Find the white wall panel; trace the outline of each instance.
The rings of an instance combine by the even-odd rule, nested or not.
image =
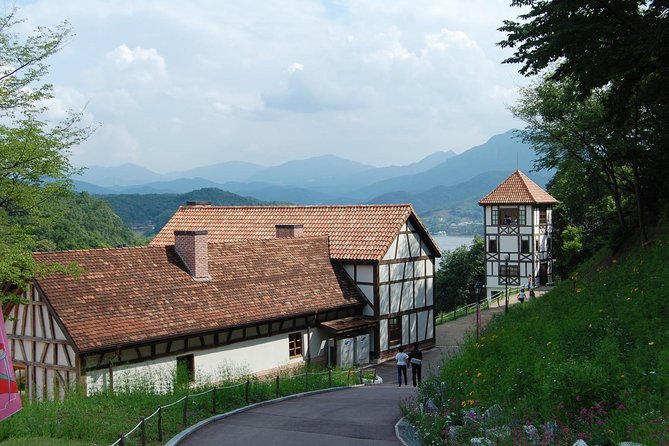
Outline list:
[[[379,265],[379,279],[380,283],[388,282],[390,277],[390,266],[387,264],[383,264]]]
[[[419,260],[414,262],[414,272],[416,277],[420,277],[425,276],[425,270],[426,270],[425,266],[426,260]]]
[[[402,283],[395,283],[390,285],[390,309],[391,313],[395,313],[400,311],[400,301],[402,289]]]
[[[404,284],[402,293],[402,300],[401,307],[402,311],[406,311],[413,308],[413,285],[411,281],[405,281]]]
[[[411,261],[409,261],[404,263],[404,278],[405,280],[409,279],[413,279],[414,275],[414,263]]]
[[[363,293],[367,300],[373,304],[374,302],[374,286],[372,285],[363,285],[359,284],[358,286]]]
[[[389,292],[390,286],[386,284],[387,285],[380,285],[379,290],[380,295],[380,299],[379,306],[380,304],[379,314],[389,314]]]
[[[405,258],[410,257],[409,244],[407,234],[400,234],[398,240],[399,244],[398,245],[397,258]]]
[[[500,244],[499,252],[518,252],[518,238],[515,236],[499,236],[499,246]]]
[[[433,304],[433,280],[432,278],[428,278],[427,280],[426,278],[426,305],[428,306],[432,306]]]
[[[404,270],[404,263],[395,263],[390,265],[390,280],[393,281],[398,281],[403,280]]]
[[[434,273],[434,265],[432,261],[428,260],[427,259],[425,264],[426,268],[426,272],[425,270],[426,275],[433,275]]]
[[[426,340],[425,336],[428,317],[429,312],[427,311],[423,311],[418,313],[418,342]]]
[[[414,282],[415,298],[415,307],[420,308],[425,306],[425,290],[426,292],[425,285],[426,279],[418,279]]]
[[[420,254],[420,237],[417,233],[413,233],[409,235],[410,249],[412,256],[419,256]]]
[[[383,260],[391,260],[395,259],[395,255],[398,239],[398,237],[395,237],[395,238],[392,242],[388,250],[385,255],[384,254]]]
[[[374,269],[372,265],[361,265],[359,264],[355,267],[357,268],[356,281],[361,282],[374,283]]]
[[[379,327],[380,327],[379,331],[380,339],[380,351],[384,351],[388,350],[388,320],[386,319],[381,319],[379,322]]]
[[[402,345],[407,345],[411,342],[409,340],[410,330],[409,315],[403,315],[402,318]]]
[[[428,320],[427,337],[428,339],[434,337],[434,323],[433,310],[429,310],[428,315]]]

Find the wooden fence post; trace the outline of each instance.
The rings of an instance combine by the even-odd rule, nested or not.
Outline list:
[[[216,412],[216,388],[215,386],[212,390],[212,413],[215,414]]]
[[[245,399],[247,406],[249,403],[249,396],[250,382],[247,378],[245,386]]]
[[[308,371],[305,371],[305,393],[308,389]]]
[[[162,420],[162,407],[161,405],[158,409],[158,441],[161,442],[163,441]]]
[[[184,401],[183,411],[183,415],[182,420],[184,429],[186,426],[187,428],[187,417],[188,399],[188,395],[186,395]]]
[[[347,386],[350,386],[350,372],[351,374],[350,368],[347,373]]]
[[[359,369],[359,372],[360,384],[363,384],[363,370],[361,369]]]
[[[328,369],[328,379],[329,387],[332,387],[332,370],[330,369]]]
[[[278,374],[275,379],[276,387],[276,396],[279,397],[280,395],[280,378]]]
[[[119,434],[119,439],[118,441],[120,446],[125,446],[125,438],[123,433]]]
[[[140,428],[141,442],[142,446],[146,446],[146,428],[145,417],[142,417],[141,420],[141,430]]]

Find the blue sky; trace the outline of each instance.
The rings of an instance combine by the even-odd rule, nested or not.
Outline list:
[[[523,125],[506,109],[516,101],[519,87],[529,84],[513,66],[500,64],[511,53],[494,45],[505,37],[496,30],[504,19],[515,19],[520,10],[508,7],[510,0],[371,0],[193,1],[137,0],[131,1],[65,0],[16,1],[20,16],[26,19],[22,29],[69,20],[76,35],[62,52],[52,58],[50,78],[57,97],[51,104],[50,118],[58,118],[68,109],[85,110],[85,121],[101,125],[88,141],[74,149],[72,159],[76,165],[115,165],[130,162],[161,172],[235,160],[271,165],[328,153],[374,165],[408,164],[438,150],[462,151],[508,129]]]

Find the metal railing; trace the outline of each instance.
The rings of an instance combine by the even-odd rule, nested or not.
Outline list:
[[[460,318],[476,312],[476,302],[474,302],[459,306],[454,308],[446,312],[439,313],[436,318],[436,324],[440,324]],[[505,295],[504,291],[500,291],[489,299],[482,299],[480,302],[481,309],[487,309],[496,302],[498,307],[501,305],[500,300],[503,304]],[[515,287],[508,290],[509,298],[513,295],[518,293],[520,287]]]
[[[219,409],[224,408],[224,412],[237,408],[244,407],[252,403],[308,391],[364,383],[363,369],[335,371],[330,369],[323,372],[306,372],[283,377],[277,376],[270,379],[249,379],[235,384],[213,388],[194,394],[188,394],[175,401],[157,408],[151,415],[144,417],[128,432],[119,434],[118,439],[110,446],[127,446],[132,443],[145,446],[150,442],[163,442],[167,430],[165,424],[169,423],[172,428],[176,426],[181,430],[209,416],[219,413]],[[293,382],[291,388],[284,394],[281,387],[283,381]],[[225,397],[229,398],[227,405],[221,404]],[[176,407],[180,410],[177,412],[165,410]],[[299,379],[304,381],[304,387],[298,384]],[[374,373],[376,380],[376,369],[373,369]],[[346,378],[344,384],[343,374]]]

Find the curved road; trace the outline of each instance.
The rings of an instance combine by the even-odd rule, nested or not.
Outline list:
[[[310,445],[326,446],[335,445],[398,445],[402,443],[395,437],[394,426],[402,415],[398,404],[402,399],[414,397],[417,390],[411,386],[411,377],[409,371],[409,386],[397,387],[396,367],[390,362],[377,365],[377,373],[383,378],[384,384],[351,388],[299,397],[261,405],[213,422],[195,431],[177,444],[181,446],[247,445],[254,446],[289,445],[293,446]],[[468,332],[475,332],[475,314],[437,326],[437,347],[425,353],[424,374],[435,373],[444,358],[456,351]],[[482,320],[485,324],[495,314],[502,313],[504,308],[494,306],[482,313]]]

